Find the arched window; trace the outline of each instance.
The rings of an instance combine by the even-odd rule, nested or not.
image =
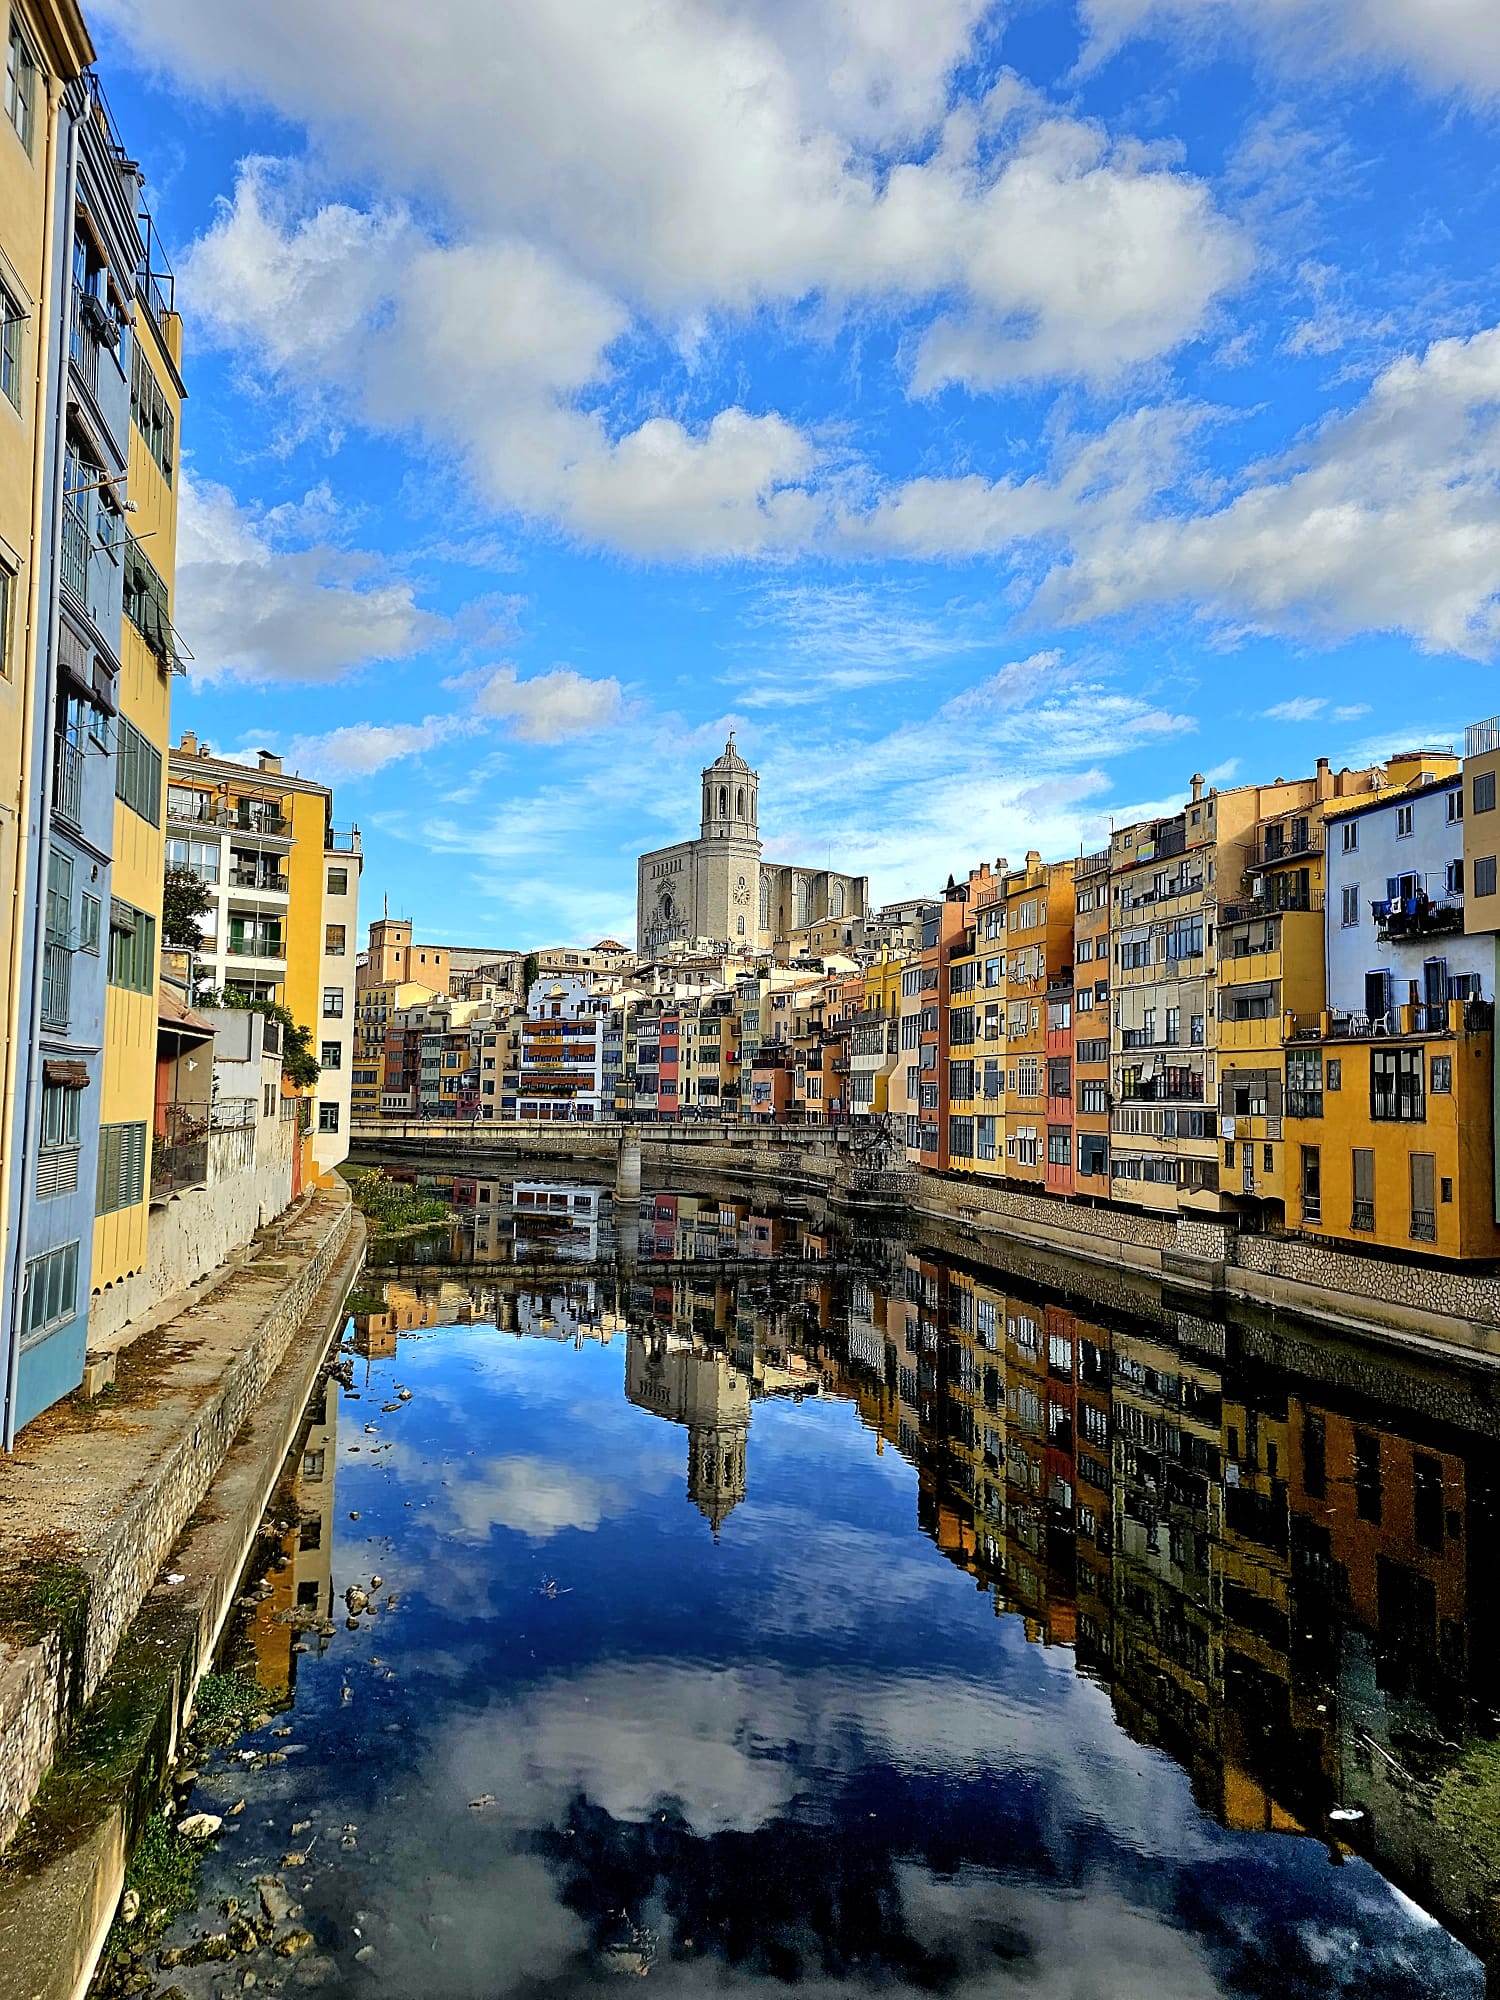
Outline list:
[[[742,786],[737,792],[737,817],[742,821],[745,817],[745,792]]]
[[[721,818],[727,817],[728,809],[728,787],[719,787],[719,814]]]

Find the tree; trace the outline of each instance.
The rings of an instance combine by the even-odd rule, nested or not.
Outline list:
[[[201,945],[202,935],[196,920],[213,907],[213,898],[204,884],[190,870],[183,868],[168,868],[164,880],[162,926],[163,939],[168,945],[196,951]]]
[[[539,976],[540,968],[539,953],[529,952],[524,957],[522,969],[522,986],[521,999],[524,1004],[533,984]]]
[[[317,1083],[322,1070],[313,1052],[312,1030],[298,1023],[289,1009],[280,1003],[227,988],[223,993],[207,995],[199,1004],[261,1013],[266,1020],[277,1023],[282,1031],[282,1075],[297,1088],[310,1089]]]

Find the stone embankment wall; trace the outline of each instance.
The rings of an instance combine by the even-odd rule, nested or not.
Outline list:
[[[883,1176],[865,1171],[842,1128],[804,1130],[704,1123],[666,1126],[527,1127],[361,1126],[353,1133],[359,1157],[471,1163],[475,1173],[511,1171],[518,1160],[546,1161],[554,1168],[612,1163],[623,1131],[638,1137],[647,1167],[694,1170],[826,1193],[833,1199],[878,1198],[882,1178],[891,1202],[922,1221],[947,1223],[978,1234],[975,1251],[985,1255],[1003,1237],[1083,1263],[1102,1263],[1181,1289],[1250,1302],[1333,1324],[1440,1342],[1476,1354],[1500,1358],[1500,1277],[1360,1254],[1299,1239],[1242,1235],[1213,1218],[1161,1216],[1081,1204],[918,1169]]]
[[[210,1133],[209,1185],[182,1191],[154,1207],[144,1268],[95,1294],[90,1305],[88,1344],[91,1355],[118,1344],[121,1335],[131,1339],[142,1325],[154,1322],[175,1297],[220,1267],[251,1241],[257,1230],[286,1210],[292,1199],[295,1122],[277,1120],[269,1159],[247,1165],[238,1164],[240,1132]]]
[[[43,1632],[32,1644],[0,1646],[0,1849],[7,1845],[50,1763],[67,1722],[93,1695],[185,1526],[203,1504],[236,1436],[254,1413],[321,1289],[346,1253],[353,1228],[364,1229],[343,1188],[315,1195],[284,1222],[274,1251],[250,1263],[215,1294],[198,1326],[191,1314],[161,1330],[162,1351],[138,1364],[158,1375],[115,1407],[58,1405],[56,1415],[27,1428],[0,1478],[5,1557],[25,1574],[43,1548],[53,1592],[34,1615]],[[64,1579],[67,1603],[54,1602]]]

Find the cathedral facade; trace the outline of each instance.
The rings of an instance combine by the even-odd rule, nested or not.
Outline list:
[[[700,837],[642,855],[638,860],[637,952],[647,958],[664,958],[675,945],[716,944],[737,952],[771,951],[798,931],[829,920],[844,921],[857,932],[868,913],[868,877],[764,861],[758,826],[758,775],[739,755],[732,732],[722,755],[701,772]]]

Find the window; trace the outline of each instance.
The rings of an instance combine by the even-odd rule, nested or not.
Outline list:
[[[83,1093],[75,1087],[44,1083],[42,1101],[40,1144],[44,1148],[69,1146],[76,1147],[80,1142],[80,1103]]]
[[[1341,925],[1345,928],[1357,927],[1359,922],[1359,884],[1346,884],[1341,887]]]
[[[1456,789],[1448,794],[1447,801],[1447,818],[1449,823],[1462,822],[1464,815],[1464,797],[1461,789]]]
[[[1473,892],[1476,897],[1492,897],[1496,892],[1496,858],[1492,856],[1475,858],[1473,869]]]
[[[971,1159],[974,1152],[974,1120],[969,1116],[951,1117],[949,1127],[949,1153],[951,1159]]]
[[[166,841],[166,863],[168,868],[190,873],[203,883],[215,885],[220,881],[221,843],[216,840],[197,840],[174,836]]]
[[[320,1059],[320,1067],[326,1071],[339,1071],[342,1067],[342,1045],[336,1041],[326,1041],[321,1044]],[[493,1067],[492,1061],[489,1066]]]
[[[76,1311],[76,1299],[79,1244],[75,1241],[42,1254],[28,1261],[25,1272],[25,1290],[22,1311],[22,1347],[71,1319]]]
[[[342,1018],[344,1014],[344,991],[338,988],[324,988],[322,998],[322,1014],[324,1018]]]
[[[1412,1240],[1431,1243],[1436,1241],[1435,1186],[1435,1155],[1414,1152],[1410,1157],[1410,1179],[1411,1211],[1410,1234]]]
[[[6,287],[0,283],[0,390],[19,412],[21,405],[22,340],[26,319],[19,304]]]
[[[1181,1027],[1180,1007],[1171,1006],[1166,1009],[1166,1017],[1165,1041],[1168,1045],[1175,1046],[1179,1044],[1181,1038],[1180,1025]]]
[[[143,1121],[104,1125],[101,1129],[95,1213],[104,1215],[134,1206],[143,1200],[146,1151],[146,1126]]]
[[[342,896],[348,894],[348,870],[341,868],[330,868],[327,872],[327,893],[331,896]]]
[[[1078,1107],[1081,1113],[1102,1114],[1107,1110],[1107,1087],[1104,1081],[1081,1080],[1078,1086]]]
[[[1071,1133],[1069,1129],[1049,1126],[1047,1140],[1047,1158],[1050,1165],[1065,1167],[1071,1164]]]
[[[1411,837],[1413,833],[1413,807],[1409,804],[1396,807],[1396,835],[1398,839]]]
[[[1496,776],[1494,770],[1477,774],[1473,781],[1473,809],[1476,814],[1494,811],[1496,802]]]
[[[1430,1059],[1428,1086],[1430,1093],[1435,1095],[1452,1093],[1452,1057],[1447,1055],[1433,1055]]]
[[[1102,1135],[1079,1133],[1078,1138],[1078,1173],[1084,1177],[1108,1174],[1108,1150],[1106,1138]]]
[[[949,1093],[951,1099],[966,1100],[974,1096],[974,1065],[971,1060],[949,1062]]]
[[[1327,1064],[1325,1089],[1332,1094],[1341,1090],[1342,1059],[1329,1057]]]
[[[1450,896],[1461,895],[1464,889],[1464,863],[1460,858],[1449,862],[1445,869],[1445,893]]]
[[[1303,1146],[1301,1150],[1301,1197],[1303,1222],[1318,1225],[1321,1221],[1321,1161],[1319,1148]]]
[[[340,1106],[336,1103],[320,1103],[318,1109],[318,1128],[320,1133],[338,1133],[340,1125]]]
[[[152,826],[161,824],[162,760],[160,751],[122,715],[118,720],[115,781],[116,796]]]
[[[1166,934],[1166,956],[1169,962],[1183,958],[1201,956],[1204,948],[1204,930],[1202,917],[1192,917],[1175,920],[1168,928]]]
[[[1286,1107],[1287,1115],[1294,1118],[1321,1118],[1323,1114],[1323,1060],[1321,1051],[1287,1049],[1286,1078],[1287,1086]]]
[[[1375,1226],[1375,1157],[1373,1149],[1355,1148],[1352,1154],[1352,1203],[1351,1226],[1354,1231],[1362,1233],[1373,1233]]]
[[[5,89],[5,112],[28,154],[33,150],[35,103],[39,67],[24,34],[15,5],[10,10]]]
[[[330,924],[325,926],[325,955],[341,956],[346,954],[346,927],[342,924]]]
[[[132,535],[128,540],[124,577],[123,613],[136,628],[151,651],[162,664],[171,664],[175,658],[170,622],[168,594],[166,584],[136,539]]]
[[[81,899],[79,946],[81,950],[98,956],[101,946],[102,922],[102,904],[100,899],[85,892]]]
[[[1342,825],[1342,852],[1347,853],[1356,852],[1358,848],[1358,821],[1348,821]]]
[[[1371,1054],[1371,1120],[1387,1122],[1422,1122],[1426,1119],[1422,1049],[1373,1050]]]
[[[141,342],[137,340],[132,343],[131,408],[132,418],[153,459],[170,485],[173,474],[175,439],[175,420],[172,408],[156,380]]]
[[[156,921],[150,914],[140,911],[116,898],[111,898],[107,978],[110,984],[144,994],[154,994],[156,986]]]

